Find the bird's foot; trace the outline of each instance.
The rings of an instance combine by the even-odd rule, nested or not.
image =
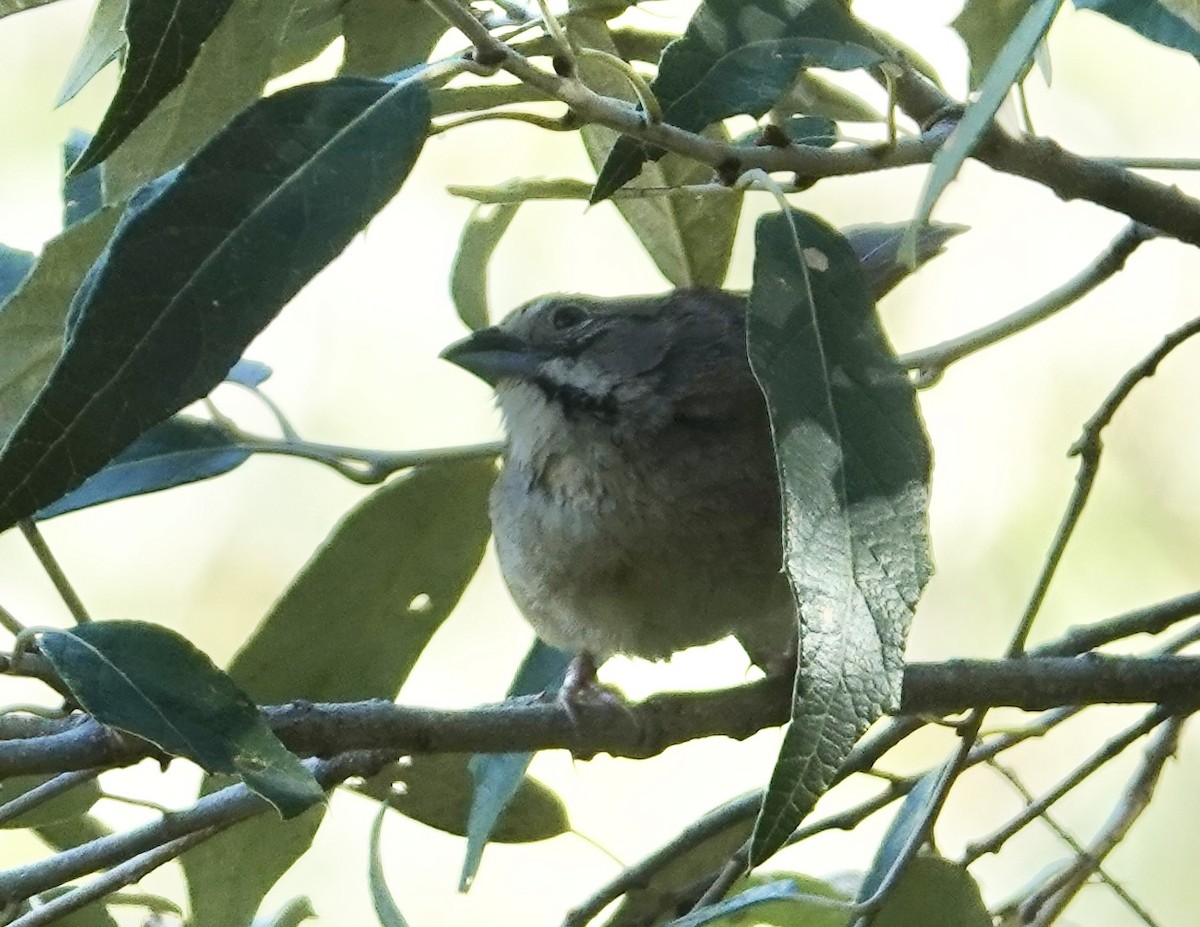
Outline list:
[[[561,687],[558,693],[557,700],[563,707],[574,724],[578,727],[580,710],[583,706],[590,705],[617,706],[628,712],[629,706],[624,696],[618,689],[601,683],[598,679],[596,661],[592,654],[584,651],[574,657],[568,667]]]

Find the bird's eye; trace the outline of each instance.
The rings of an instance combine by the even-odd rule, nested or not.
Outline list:
[[[553,327],[557,330],[562,330],[573,327],[581,323],[587,318],[587,314],[583,308],[577,305],[568,303],[556,307],[552,313],[551,320]]]

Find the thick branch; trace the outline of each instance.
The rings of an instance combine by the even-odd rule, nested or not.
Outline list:
[[[709,736],[741,738],[787,721],[792,681],[778,676],[726,690],[663,694],[629,707],[604,703],[576,707],[574,718],[555,700],[523,699],[467,710],[455,710],[399,706],[385,700],[344,704],[294,704],[263,709],[271,725],[290,748],[303,755],[327,756],[351,750],[387,749],[412,753],[478,752],[491,753],[566,748],[583,757],[600,753],[641,758],[657,755],[672,745]],[[901,715],[943,714],[973,708],[1011,706],[1033,711],[1057,706],[1108,703],[1161,703],[1185,709],[1200,704],[1200,657],[1139,658],[1030,658],[1001,661],[955,661],[933,664],[911,664],[906,670]],[[0,720],[0,775],[48,773],[101,766],[128,765],[150,754],[150,747],[132,738],[108,733],[96,723],[17,718]]]

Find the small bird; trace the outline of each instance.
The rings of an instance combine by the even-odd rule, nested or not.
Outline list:
[[[567,679],[577,692],[593,683],[596,663],[616,653],[661,660],[682,649],[735,635],[756,664],[768,669],[785,667],[795,652],[797,606],[782,567],[780,489],[766,405],[746,356],[745,298],[714,289],[679,289],[662,296],[610,299],[558,294],[531,301],[495,326],[478,331],[445,349],[440,355],[493,385],[508,437],[501,470],[490,496],[490,514],[501,571],[518,607],[544,642],[577,655]]]

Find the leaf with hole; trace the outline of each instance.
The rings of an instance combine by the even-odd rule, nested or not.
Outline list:
[[[128,210],[74,298],[69,338],[46,382],[0,454],[0,526],[13,525],[80,484],[151,426],[204,395],[224,377],[250,341],[312,276],[327,264],[399,189],[424,144],[429,122],[428,95],[418,77],[400,83],[344,78],[284,90],[251,106],[181,168],[157,180]]]
[[[39,648],[82,707],[102,723],[146,739],[170,755],[188,758],[208,771],[235,774],[288,818],[323,800],[323,791],[299,760],[285,748],[264,721],[253,702],[199,650],[175,632],[161,626],[135,621],[107,621],[84,624],[67,631],[45,630],[38,635]]]
[[[931,456],[912,388],[881,328],[858,259],[843,237],[815,216],[795,211],[765,215],[756,226],[753,284],[749,300],[748,336],[751,365],[767,398],[780,473],[784,515],[785,567],[800,607],[799,673],[792,716],[751,841],[751,862],[756,865],[777,850],[831,782],[845,756],[869,723],[899,702],[905,638],[916,602],[931,572],[927,526],[927,506]]]
[[[229,668],[230,675],[260,703],[280,703],[295,699],[315,701],[350,701],[374,698],[394,698],[431,637],[449,615],[478,566],[489,535],[487,496],[496,471],[491,459],[431,465],[389,483],[370,494],[337,525],[234,658]],[[338,646],[313,646],[334,634]]]

